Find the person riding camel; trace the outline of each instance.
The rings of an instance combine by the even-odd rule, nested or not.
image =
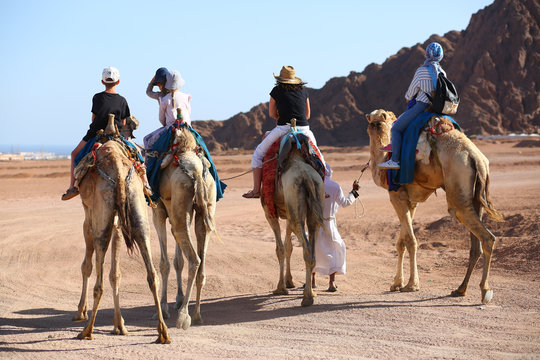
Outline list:
[[[417,69],[406,93],[405,98],[409,103],[406,111],[399,116],[392,126],[391,131],[391,142],[392,154],[389,160],[378,165],[378,167],[388,169],[400,169],[400,160],[403,134],[409,125],[419,114],[423,113],[430,104],[430,100],[426,94],[430,94],[436,89],[428,66],[432,68],[434,74],[442,73],[446,75],[439,63],[443,58],[443,48],[439,43],[433,42],[427,46],[425,53],[425,59],[424,64]]]
[[[103,69],[101,82],[105,87],[105,91],[95,94],[92,100],[92,121],[86,134],[71,154],[70,181],[70,185],[66,193],[62,195],[62,200],[68,200],[80,194],[75,184],[76,179],[74,173],[76,164],[75,160],[88,142],[96,137],[99,130],[103,130],[107,126],[109,114],[114,114],[116,119],[120,120],[122,125],[125,125],[126,118],[130,116],[130,110],[127,102],[125,98],[116,92],[116,88],[120,82],[120,75],[118,69],[110,66]]]
[[[276,83],[275,87],[270,91],[269,112],[269,116],[277,121],[276,127],[266,134],[262,141],[255,150],[252,157],[251,166],[253,173],[253,188],[241,196],[245,198],[259,198],[261,185],[263,160],[265,155],[273,143],[289,132],[291,127],[291,120],[296,118],[296,128],[310,139],[313,145],[317,146],[315,137],[311,131],[308,122],[311,114],[309,98],[305,83],[299,78],[295,76],[295,70],[293,66],[283,66],[279,76],[275,75]]]

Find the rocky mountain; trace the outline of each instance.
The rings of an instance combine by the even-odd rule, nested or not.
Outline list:
[[[473,15],[467,28],[463,31],[450,31],[443,36],[433,35],[423,43],[402,49],[396,54],[388,58],[382,65],[370,64],[361,73],[351,72],[348,76],[332,78],[320,89],[309,89],[312,112],[310,125],[320,145],[341,146],[357,146],[368,144],[365,115],[375,109],[382,108],[393,111],[399,115],[406,106],[404,94],[416,69],[424,61],[424,48],[432,41],[440,42],[446,52],[441,64],[458,90],[461,100],[459,110],[455,118],[469,135],[477,134],[540,133],[540,32],[539,28],[540,4],[539,0],[495,0],[495,2]],[[268,103],[256,105],[247,113],[240,113],[225,121],[196,121],[193,125],[203,136],[209,148],[217,151],[235,148],[254,149],[260,140],[262,132],[273,128],[275,121],[268,116]]]

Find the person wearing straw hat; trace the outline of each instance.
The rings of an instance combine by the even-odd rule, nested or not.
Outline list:
[[[269,112],[269,116],[277,121],[276,127],[266,134],[262,141],[256,148],[252,157],[251,166],[253,173],[253,188],[242,196],[245,198],[259,198],[262,175],[262,165],[264,156],[272,144],[290,131],[290,122],[292,118],[296,119],[296,126],[297,130],[308,136],[315,147],[316,141],[314,136],[309,128],[310,108],[309,96],[304,82],[295,74],[295,70],[293,66],[283,66],[279,75],[273,75],[277,83],[270,93]]]

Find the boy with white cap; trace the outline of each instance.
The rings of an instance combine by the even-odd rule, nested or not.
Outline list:
[[[71,175],[70,186],[64,195],[62,195],[62,200],[68,200],[78,195],[80,191],[74,185],[75,181],[74,172],[75,165],[74,163],[75,159],[87,142],[96,136],[98,131],[106,128],[109,114],[114,114],[116,119],[120,119],[123,127],[125,124],[126,118],[130,116],[130,112],[128,104],[125,98],[120,95],[116,92],[116,87],[119,83],[120,74],[117,68],[109,66],[102,71],[102,83],[105,87],[105,91],[95,94],[92,100],[92,121],[86,134],[71,154]]]

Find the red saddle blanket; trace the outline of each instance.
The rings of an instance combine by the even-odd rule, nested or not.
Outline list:
[[[279,151],[280,143],[280,139],[271,145],[265,156],[263,161],[262,174],[262,188],[264,196],[264,200],[266,205],[268,209],[268,213],[271,218],[277,218],[278,216],[274,201],[275,184],[275,180],[277,169],[277,156],[276,156]],[[270,159],[275,158],[272,160]]]

